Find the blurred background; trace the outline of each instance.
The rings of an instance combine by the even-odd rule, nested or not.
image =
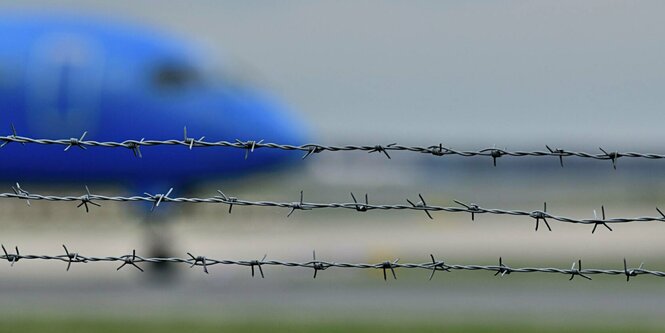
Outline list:
[[[504,148],[512,150],[545,150],[545,145],[595,153],[618,150],[663,153],[661,125],[665,82],[665,24],[661,17],[665,3],[654,1],[473,2],[433,1],[275,2],[177,1],[61,1],[57,6],[45,1],[1,1],[0,13],[14,23],[0,26],[5,40],[0,56],[0,129],[17,122],[19,135],[65,138],[90,130],[90,139],[179,139],[187,125],[191,136],[220,140],[265,140],[286,143],[443,145],[461,149]],[[663,323],[661,279],[642,275],[627,283],[622,276],[593,276],[593,281],[540,274],[513,274],[499,279],[488,272],[439,273],[429,282],[427,271],[397,270],[398,280],[383,281],[381,270],[326,269],[313,281],[310,270],[264,267],[266,278],[251,278],[249,268],[210,266],[210,274],[180,266],[157,274],[115,269],[116,264],[74,264],[68,273],[63,262],[24,261],[0,266],[0,329],[6,331],[265,331],[404,331],[408,330],[505,331],[656,331]],[[189,252],[216,258],[309,261],[314,249],[318,259],[341,262],[428,261],[430,252],[450,263],[491,265],[501,256],[507,265],[567,268],[579,258],[586,268],[622,268],[623,257],[636,267],[643,261],[648,269],[665,270],[660,224],[614,224],[614,231],[552,222],[535,233],[532,219],[483,215],[471,222],[469,216],[438,213],[433,221],[416,212],[299,211],[287,219],[288,209],[234,207],[233,215],[216,205],[165,205],[152,215],[141,205],[104,203],[87,214],[73,204],[1,200],[1,243],[27,254],[61,254],[61,245],[88,256],[161,253],[182,258]],[[567,158],[563,169],[556,158],[500,158],[494,168],[490,158],[437,157],[395,152],[389,160],[379,153],[321,153],[300,161],[300,153],[258,150],[245,159],[242,151],[145,147],[139,160],[128,151],[90,150],[61,152],[61,148],[9,145],[1,151],[3,191],[16,181],[32,192],[79,195],[85,184],[100,194],[160,193],[173,185],[180,194],[214,196],[217,190],[248,200],[296,201],[301,189],[310,202],[351,202],[350,192],[369,195],[370,203],[403,203],[421,193],[430,204],[452,206],[455,199],[494,208],[536,210],[546,201],[552,214],[590,219],[604,205],[609,217],[657,215],[655,207],[663,204],[664,162],[622,158],[614,171],[610,162]],[[64,85],[11,50],[40,25],[45,32],[64,26],[69,33],[105,25],[132,27],[105,34],[120,37],[102,40],[100,49],[143,50],[147,42],[131,39],[141,32],[150,43],[170,45],[151,53],[117,53],[100,78],[102,94],[112,83],[133,88],[131,93],[116,88],[108,97],[136,116],[111,132],[72,121],[95,110],[112,115],[111,103],[86,101],[81,108],[59,104],[51,118],[35,117],[34,105],[50,105],[46,87],[60,89]],[[177,87],[157,98],[133,85],[141,79],[115,73],[142,73],[134,60],[167,50],[194,50],[186,58],[202,77],[215,76],[225,88],[210,89],[226,98],[199,97],[207,88],[180,84],[194,76],[173,70],[157,78]],[[199,170],[199,179],[186,178],[187,168],[208,163],[215,168]],[[282,121],[255,123],[251,112],[264,112]],[[203,108],[215,113],[218,101],[232,113],[198,117]],[[25,166],[36,164],[34,149],[39,149],[45,169]],[[189,88],[186,102],[176,101],[181,87]],[[229,127],[209,128],[204,122],[229,123]],[[107,153],[116,161],[94,164]],[[159,164],[164,172],[145,176]],[[99,116],[112,122],[127,118]],[[71,27],[66,21],[85,21]]]

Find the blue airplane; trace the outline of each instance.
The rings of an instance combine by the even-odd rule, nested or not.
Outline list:
[[[259,140],[289,144],[303,144],[308,136],[303,120],[266,93],[244,84],[233,77],[218,74],[232,72],[187,43],[155,32],[147,28],[101,18],[67,15],[9,13],[0,16],[0,134],[12,135],[11,123],[20,136],[57,139],[78,137],[87,130],[86,139],[100,141],[182,138],[183,128],[187,128],[191,137],[205,136],[210,141]],[[64,152],[62,146],[24,145],[11,143],[0,149],[0,182],[51,182],[73,184],[107,183],[122,184],[141,192],[152,191],[163,193],[170,187],[183,188],[201,181],[222,177],[235,177],[287,165],[301,157],[298,153],[265,149],[254,152],[246,159],[243,150],[223,148],[189,148],[175,146],[143,147],[142,158],[137,158],[130,149],[89,148],[85,150],[74,147]]]

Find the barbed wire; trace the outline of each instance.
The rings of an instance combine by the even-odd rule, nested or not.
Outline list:
[[[399,258],[376,263],[352,263],[317,260],[316,251],[312,251],[312,260],[300,262],[275,260],[266,260],[267,254],[262,259],[244,260],[215,259],[187,252],[188,258],[166,257],[144,257],[137,255],[135,249],[129,254],[118,256],[107,256],[103,257],[85,256],[79,253],[69,251],[67,247],[63,244],[64,254],[56,255],[43,255],[21,254],[17,246],[14,253],[9,253],[2,244],[3,253],[0,258],[9,261],[12,267],[21,260],[61,261],[67,264],[65,271],[69,271],[73,264],[83,264],[97,262],[120,262],[119,270],[130,265],[144,273],[144,269],[138,264],[147,263],[185,264],[191,268],[201,267],[205,273],[209,275],[209,266],[224,265],[250,267],[252,277],[256,276],[256,270],[262,278],[266,278],[262,266],[278,266],[290,268],[307,268],[313,270],[313,278],[317,278],[318,272],[331,268],[362,269],[375,269],[382,270],[384,280],[388,280],[389,274],[397,280],[396,269],[420,269],[430,271],[429,277],[430,281],[437,271],[450,272],[454,270],[479,271],[490,271],[497,275],[504,276],[513,273],[552,273],[570,275],[569,281],[576,276],[591,280],[590,275],[625,275],[628,282],[631,277],[642,275],[650,275],[658,277],[665,277],[665,272],[644,269],[644,262],[636,268],[629,268],[625,257],[623,261],[623,269],[603,269],[589,268],[583,269],[581,258],[573,262],[571,268],[567,269],[547,267],[511,267],[505,264],[501,256],[498,265],[475,265],[453,264],[441,260],[437,260],[432,253],[429,257],[430,261],[419,263],[399,263]]]
[[[220,147],[240,149],[245,150],[245,159],[257,149],[275,149],[304,152],[303,159],[315,154],[323,152],[339,152],[360,151],[383,154],[390,159],[389,152],[404,151],[439,156],[454,155],[464,157],[492,157],[493,165],[497,166],[497,160],[503,156],[522,157],[556,157],[563,168],[563,157],[576,157],[590,159],[611,161],[613,168],[616,169],[616,163],[619,158],[665,159],[665,154],[610,151],[600,148],[600,152],[596,154],[562,149],[545,146],[547,150],[537,151],[512,151],[494,147],[477,150],[457,150],[449,147],[445,147],[441,144],[428,146],[407,146],[394,143],[383,145],[344,145],[338,146],[309,143],[301,145],[292,145],[250,140],[246,141],[238,140],[232,141],[205,141],[205,136],[198,139],[189,137],[185,126],[183,139],[155,140],[145,140],[145,138],[138,140],[110,141],[104,141],[84,140],[88,132],[84,132],[80,137],[64,139],[41,139],[22,136],[17,135],[15,127],[11,125],[12,135],[0,136],[1,143],[0,148],[10,143],[49,145],[56,145],[65,146],[65,152],[74,146],[84,150],[88,147],[117,148],[123,148],[130,149],[136,157],[142,158],[141,147],[152,146],[184,146],[189,148]]]
[[[655,207],[660,216],[627,217],[607,218],[604,206],[601,206],[601,218],[599,218],[594,209],[594,219],[581,219],[555,215],[547,213],[547,203],[544,203],[543,210],[536,210],[530,211],[486,208],[473,203],[466,203],[454,200],[459,206],[440,206],[428,204],[422,195],[418,195],[419,200],[415,202],[407,198],[405,204],[370,204],[369,197],[366,193],[363,201],[359,202],[352,192],[351,197],[354,202],[342,203],[325,203],[305,202],[302,190],[298,201],[292,202],[257,201],[245,200],[230,196],[219,190],[217,196],[200,198],[196,197],[169,197],[174,188],[169,189],[165,194],[156,194],[144,193],[144,196],[109,196],[97,194],[92,194],[86,185],[84,194],[65,196],[40,194],[28,192],[17,183],[12,187],[13,193],[0,193],[0,199],[16,199],[25,200],[29,206],[31,200],[41,200],[55,202],[78,202],[77,207],[83,207],[87,213],[90,209],[89,205],[100,207],[99,201],[130,202],[145,202],[152,203],[151,211],[155,209],[163,203],[196,203],[219,204],[228,206],[228,213],[232,213],[233,206],[277,207],[289,209],[288,218],[297,210],[332,209],[342,209],[353,210],[357,212],[367,212],[371,210],[408,210],[423,211],[429,219],[433,219],[432,212],[464,213],[469,214],[474,222],[477,214],[503,215],[528,217],[535,220],[535,230],[538,231],[540,220],[544,222],[549,231],[553,231],[548,220],[569,223],[593,225],[592,234],[601,225],[612,232],[613,230],[608,224],[636,222],[665,222],[665,213]]]

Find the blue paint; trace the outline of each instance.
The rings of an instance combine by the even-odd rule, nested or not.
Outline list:
[[[59,113],[62,117],[66,117],[68,108],[68,94],[69,82],[70,66],[67,64],[63,64],[60,69],[60,74],[58,84],[58,109]]]
[[[215,77],[210,69],[212,61],[185,43],[160,35],[145,28],[87,17],[13,13],[0,16],[0,73],[12,73],[0,87],[0,130],[10,134],[9,124],[14,123],[20,135],[45,138],[64,138],[77,137],[87,130],[89,140],[162,139],[181,138],[185,125],[191,137],[206,136],[206,140],[262,140],[290,144],[303,144],[308,137],[302,120],[266,93],[241,84],[231,77]],[[256,150],[246,161],[242,149],[205,148],[190,150],[185,147],[143,147],[143,159],[137,159],[129,149],[89,149],[84,151],[75,147],[64,153],[61,146],[46,146],[10,144],[0,151],[0,181],[81,183],[104,182],[149,186],[167,184],[178,186],[217,177],[235,177],[261,170],[268,170],[287,165],[300,158],[300,153],[271,150]]]

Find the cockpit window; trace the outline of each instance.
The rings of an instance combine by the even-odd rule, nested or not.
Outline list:
[[[153,81],[156,86],[161,89],[180,89],[198,84],[202,79],[200,75],[197,71],[190,67],[178,64],[164,64],[156,68],[153,75]]]

